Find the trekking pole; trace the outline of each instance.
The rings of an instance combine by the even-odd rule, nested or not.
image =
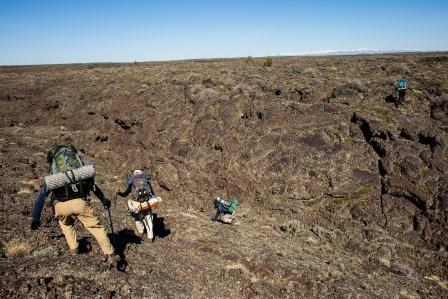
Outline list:
[[[107,208],[110,222],[110,226],[112,234],[114,234],[114,231],[112,219],[111,215],[110,208]]]
[[[216,213],[211,219],[213,222],[217,221],[221,213],[218,211]]]

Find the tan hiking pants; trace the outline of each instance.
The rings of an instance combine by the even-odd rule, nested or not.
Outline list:
[[[65,202],[57,202],[54,207],[55,213],[70,249],[73,250],[78,248],[78,244],[76,232],[74,226],[75,219],[76,217],[95,238],[99,244],[104,254],[114,254],[114,249],[109,240],[105,227],[100,223],[98,218],[91,206],[84,200],[80,198],[76,198]]]

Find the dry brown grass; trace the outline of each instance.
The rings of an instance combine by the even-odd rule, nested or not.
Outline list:
[[[26,254],[28,254],[32,249],[31,245],[27,242],[22,240],[17,239],[13,239],[6,243],[4,248],[6,256],[11,257],[16,256],[20,256]]]
[[[268,56],[263,64],[263,67],[271,67],[272,65],[272,58]]]
[[[402,63],[395,63],[389,64],[386,68],[387,73],[391,74],[404,75],[408,75],[412,73],[412,71],[409,66],[405,63],[401,62]]]

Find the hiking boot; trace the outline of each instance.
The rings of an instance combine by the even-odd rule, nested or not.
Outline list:
[[[77,248],[73,249],[70,249],[70,253],[73,257],[74,256],[78,255],[79,251],[79,249]]]
[[[143,234],[145,233],[141,233],[136,229],[134,229],[133,233],[135,233],[133,234],[141,240],[143,239]]]
[[[105,262],[106,262],[111,265],[115,265],[118,261],[118,256],[114,254],[107,254],[105,257]]]
[[[104,260],[101,261],[98,265],[98,270],[101,272],[106,272],[111,270],[117,267],[119,262],[119,256],[115,255],[115,253],[111,254],[108,254],[104,255]]]

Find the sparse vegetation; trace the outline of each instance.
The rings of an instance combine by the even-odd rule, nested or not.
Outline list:
[[[198,98],[199,101],[205,101],[209,100],[216,99],[220,96],[219,92],[211,88],[206,88],[208,89],[205,89],[199,93]]]
[[[242,84],[238,84],[232,88],[232,90],[234,93],[241,94],[247,96],[249,96],[251,89],[247,84],[241,83]]]
[[[349,79],[351,80],[347,80],[346,84],[345,82],[345,87],[356,91],[359,92],[364,92],[366,91],[366,87],[361,80],[357,79]]]
[[[303,225],[300,221],[296,220],[290,220],[281,225],[280,228],[282,231],[287,233],[292,236],[297,236],[301,233],[300,232],[304,230],[304,226]]]
[[[268,56],[265,60],[263,64],[263,67],[271,67],[272,65],[272,57]]]
[[[384,114],[383,115],[383,120],[388,124],[392,124],[394,119],[394,117],[388,113]]]
[[[31,246],[28,242],[18,239],[13,239],[6,243],[4,250],[6,255],[6,256],[11,257],[20,256],[28,253],[32,250]]]
[[[319,73],[318,72],[315,68],[310,67],[306,67],[308,68],[305,68],[302,72],[303,75],[308,76],[315,76]]]
[[[195,83],[199,81],[200,81],[201,76],[198,74],[193,72],[189,74],[188,73],[187,80],[190,84],[191,84]]]
[[[429,170],[430,169],[426,166],[420,168],[420,173],[422,174],[426,174]]]
[[[338,204],[339,205],[344,205],[348,203],[349,199],[349,198],[345,196],[340,196],[342,197],[338,197],[334,199],[334,203]]]
[[[386,71],[390,74],[394,74],[403,76],[404,75],[408,75],[412,72],[409,66],[405,63],[393,63],[386,66],[385,67]]]
[[[371,187],[369,186],[362,186],[357,192],[357,193],[359,196],[363,196],[367,195],[371,193]]]

